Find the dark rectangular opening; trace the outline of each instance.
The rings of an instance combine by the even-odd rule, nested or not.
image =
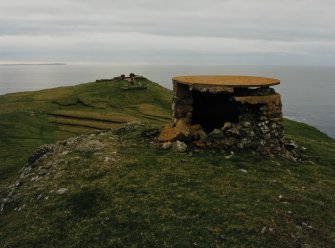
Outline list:
[[[222,128],[225,122],[230,122],[235,123],[239,122],[240,108],[241,104],[233,100],[232,95],[228,93],[211,93],[205,92],[193,91],[193,105],[192,124],[201,124],[205,132],[210,132],[217,128]]]

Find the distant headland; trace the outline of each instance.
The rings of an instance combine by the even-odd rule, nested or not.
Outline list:
[[[52,66],[59,66],[68,65],[64,63],[10,63],[8,64],[0,64],[0,66],[39,66],[43,65]]]

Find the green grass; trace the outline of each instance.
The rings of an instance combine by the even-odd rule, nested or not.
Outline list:
[[[0,96],[0,182],[3,187],[9,183],[24,164],[31,153],[39,146],[45,143],[50,143],[77,135],[95,129],[100,129],[116,127],[125,122],[136,121],[148,122],[161,126],[169,121],[170,111],[171,93],[157,84],[144,79],[142,83],[147,86],[147,90],[125,91],[121,88],[125,82],[116,80],[110,82],[81,84],[73,87],[63,87],[32,92],[17,93]]]
[[[303,124],[286,120],[287,135],[298,141],[299,145],[308,147],[303,154],[308,160],[296,163],[284,159],[264,157],[250,153],[238,153],[231,159],[226,159],[220,154],[201,153],[192,155],[158,148],[150,143],[142,134],[152,127],[144,126],[133,126],[95,137],[106,145],[104,150],[86,155],[75,151],[63,156],[61,151],[71,149],[65,145],[56,155],[46,158],[35,168],[44,167],[52,160],[55,164],[49,176],[33,182],[29,179],[36,175],[37,169],[23,183],[16,196],[16,200],[6,211],[2,218],[2,242],[9,247],[202,247],[299,247],[306,244],[316,247],[334,247],[335,227],[335,184],[334,180],[335,142],[315,129]],[[60,188],[67,188],[68,192],[60,196],[53,192]],[[20,212],[13,208],[26,205]],[[294,133],[295,129],[306,130],[298,134]],[[115,158],[106,163],[105,157]],[[239,170],[247,170],[247,174]]]
[[[299,247],[308,244],[312,247],[335,247],[335,141],[316,129],[305,124],[288,120],[284,121],[286,137],[295,140],[299,146],[307,148],[302,153],[303,161],[296,163],[280,158],[272,158],[250,153],[239,153],[228,160],[221,154],[207,152],[190,154],[161,149],[153,145],[143,133],[167,122],[170,110],[171,93],[156,84],[147,82],[148,91],[121,91],[122,82],[83,84],[78,86],[0,96],[0,170],[1,196],[6,196],[8,192],[7,186],[17,180],[19,170],[36,147],[44,143],[51,143],[92,130],[84,125],[75,126],[83,121],[96,126],[124,118],[138,119],[151,124],[127,126],[94,137],[106,146],[100,151],[78,150],[70,144],[60,146],[59,151],[42,159],[32,170],[12,196],[13,201],[5,206],[5,211],[0,217],[0,247]],[[64,118],[74,125],[61,125],[53,122],[57,117]],[[64,187],[69,190],[61,195],[55,192]]]

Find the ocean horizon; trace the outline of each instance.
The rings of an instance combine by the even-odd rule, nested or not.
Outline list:
[[[321,130],[331,137],[335,138],[335,98],[333,97],[335,93],[335,67],[315,66],[249,66],[217,65],[213,66],[187,65],[170,65],[166,66],[162,65],[124,65],[120,66],[114,65],[67,65],[66,64],[42,64],[0,65],[0,95],[17,92],[40,90],[50,88],[73,85],[95,81],[96,79],[111,78],[124,74],[134,73],[145,77],[169,89],[172,89],[172,83],[171,79],[173,76],[188,75],[245,75],[277,78],[281,81],[280,85],[274,87],[277,92],[282,95],[283,111],[285,117],[291,119],[309,124]]]

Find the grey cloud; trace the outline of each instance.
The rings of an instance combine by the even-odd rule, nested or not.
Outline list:
[[[335,38],[335,32],[332,27],[335,20],[331,11],[335,8],[335,2],[325,0],[316,2],[307,0],[287,1],[262,0],[250,1],[243,0],[227,1],[218,0],[202,1],[157,1],[147,0],[135,1],[120,0],[107,1],[103,0],[93,1],[57,1],[41,0],[21,1],[15,0],[12,5],[8,3],[1,7],[0,28],[0,34],[58,34],[79,32],[87,30],[91,32],[137,32],[162,35],[177,36],[226,37],[261,39],[277,39],[286,40],[302,38],[319,39],[326,39]]]
[[[111,57],[98,52],[102,50],[115,54],[120,50],[124,52],[130,50],[144,51],[147,55],[148,61],[153,60],[156,54],[168,57],[167,50],[171,54],[180,52],[185,49],[183,61],[192,61],[194,57],[202,58],[207,57],[224,64],[227,59],[221,59],[225,53],[229,59],[228,53],[238,54],[240,50],[253,61],[259,61],[261,56],[256,56],[265,45],[263,54],[267,54],[275,61],[278,56],[292,60],[293,56],[316,58],[321,62],[323,57],[326,64],[330,62],[329,54],[334,54],[335,38],[335,31],[333,27],[335,4],[334,0],[297,0],[293,1],[285,0],[280,1],[274,0],[209,0],[205,1],[195,0],[178,1],[148,0],[131,1],[127,0],[13,0],[0,2],[0,60],[9,60],[11,56],[8,51],[12,50],[25,56],[34,49],[35,56],[54,58],[56,49],[58,54],[64,52],[73,51],[73,58],[82,59],[86,57],[93,57],[97,60],[107,60]],[[86,40],[92,47],[97,46],[96,55],[86,52],[82,39]],[[134,39],[124,44],[115,43],[115,39],[125,37],[121,34],[134,34],[126,39]],[[110,39],[114,47],[96,37],[103,39]],[[171,41],[172,45],[166,48],[169,44],[162,42],[164,38]],[[34,47],[34,40],[37,44],[44,42],[39,49]],[[192,43],[191,49],[185,45],[185,40]],[[240,41],[233,47],[230,40]],[[48,37],[49,46],[44,40],[44,36]],[[28,45],[21,44],[23,40],[27,40]],[[217,54],[212,50],[218,49]],[[199,55],[201,52],[208,55]],[[213,43],[216,38],[220,40]],[[69,41],[65,44],[62,40]]]

